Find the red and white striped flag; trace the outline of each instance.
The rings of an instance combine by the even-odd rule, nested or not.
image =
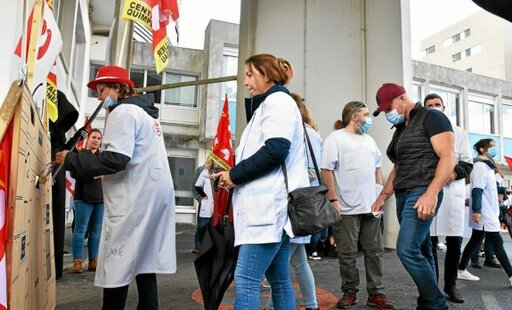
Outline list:
[[[0,142],[0,310],[7,309],[7,287],[6,264],[6,255],[7,231],[7,214],[8,194],[9,178],[11,159],[11,153],[13,129],[13,121],[9,125],[5,134]]]

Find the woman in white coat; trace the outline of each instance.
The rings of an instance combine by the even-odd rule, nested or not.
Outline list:
[[[301,116],[295,102],[284,85],[290,81],[293,75],[291,64],[287,60],[268,54],[253,55],[245,61],[245,85],[252,97],[246,104],[246,111],[249,121],[242,135],[236,154],[236,164],[229,172],[223,171],[214,175],[219,178],[219,186],[230,189],[234,187],[233,200],[233,208],[235,232],[235,246],[240,246],[235,275],[236,288],[235,309],[240,310],[258,309],[260,282],[264,274],[272,287],[273,304],[275,309],[296,310],[295,298],[291,285],[289,269],[289,238],[294,236],[292,231],[287,209],[288,201],[284,176],[281,166],[285,163],[287,171],[289,191],[309,185],[305,152],[304,133]]]
[[[56,161],[64,164],[66,169],[85,176],[103,175],[103,191],[105,208],[95,280],[95,285],[104,288],[103,301],[103,309],[124,309],[129,285],[135,277],[137,283],[139,298],[137,309],[158,309],[158,301],[156,273],[170,274],[176,272],[175,227],[175,208],[173,184],[161,127],[158,120],[158,110],[154,105],[153,95],[135,95],[133,88],[135,83],[129,79],[127,70],[116,66],[106,66],[99,69],[95,80],[88,83],[88,87],[98,92],[98,99],[102,101],[104,108],[110,112],[107,118],[101,154],[97,156],[89,156],[85,153],[69,153],[62,151],[56,155]]]
[[[492,139],[481,139],[474,145],[474,149],[477,151],[478,155],[474,160],[474,167],[471,176],[471,201],[472,215],[470,221],[470,225],[473,229],[471,238],[465,248],[459,266],[459,276],[463,278],[469,273],[466,268],[471,256],[478,250],[478,246],[484,237],[492,243],[496,256],[507,274],[507,275],[512,286],[512,268],[506,252],[503,246],[503,241],[500,232],[498,193],[496,178],[496,167],[493,160],[497,153],[495,143]]]

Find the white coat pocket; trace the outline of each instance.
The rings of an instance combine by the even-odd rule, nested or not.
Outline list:
[[[271,225],[275,224],[276,220],[275,210],[274,203],[275,197],[273,193],[270,189],[262,190],[252,189],[246,193],[243,205],[243,217],[247,226],[258,226]]]

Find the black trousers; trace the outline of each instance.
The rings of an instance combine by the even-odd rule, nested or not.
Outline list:
[[[462,257],[459,265],[459,269],[462,270],[466,269],[467,266],[472,255],[477,251],[478,251],[479,245],[484,237],[491,243],[494,249],[497,258],[500,263],[509,277],[512,277],[512,267],[509,260],[505,250],[503,246],[503,240],[499,232],[487,232],[473,229],[471,237],[468,243],[464,249]]]
[[[136,276],[136,280],[139,299],[137,307],[138,310],[158,310],[158,293],[156,275],[154,274],[140,274]],[[126,303],[129,285],[116,288],[104,288],[103,293],[103,303],[102,310],[123,310]]]
[[[456,286],[456,282],[458,273],[458,267],[461,256],[462,237],[456,236],[446,236],[446,243],[447,249],[445,257],[444,266],[444,285],[445,289],[449,289]],[[439,284],[439,272],[437,252],[438,237],[436,236],[431,237],[432,247],[432,251],[435,264],[436,272],[436,279]]]

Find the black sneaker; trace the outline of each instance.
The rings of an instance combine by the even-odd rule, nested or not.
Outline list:
[[[485,258],[484,262],[484,266],[494,268],[501,268],[501,265],[497,260],[495,256],[493,257]]]

